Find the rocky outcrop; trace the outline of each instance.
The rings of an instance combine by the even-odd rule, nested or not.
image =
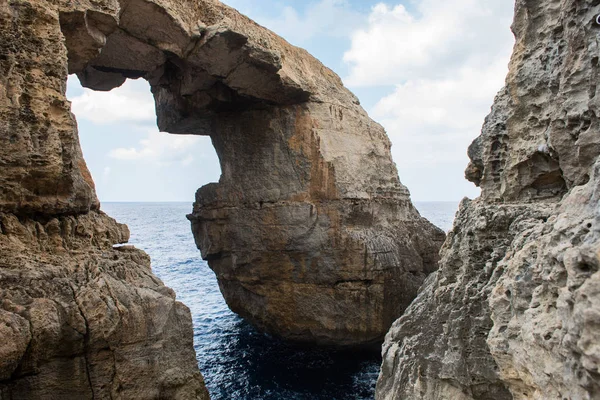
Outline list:
[[[67,50],[61,24],[64,18],[85,17],[85,12],[72,10],[73,2],[40,1],[0,1],[0,399],[154,399],[158,398],[209,399],[194,354],[191,316],[188,308],[175,300],[175,294],[151,273],[149,256],[136,248],[112,246],[128,241],[128,229],[100,212],[92,180],[81,154],[75,121],[65,96],[67,73]],[[117,3],[108,1],[103,4],[78,2],[93,20],[108,21],[105,14],[117,11]],[[101,35],[90,27],[91,36],[86,36],[86,29],[80,32],[83,41],[101,44]]]
[[[118,4],[107,2],[105,9],[63,6],[59,18],[68,51],[69,71],[77,74],[84,86],[107,91],[129,78],[143,77],[151,83],[160,129],[169,133],[210,135],[220,160],[222,175],[218,184],[209,184],[198,191],[193,213],[189,216],[198,247],[217,276],[224,297],[231,308],[264,331],[295,341],[343,345],[363,344],[378,341],[411,301],[427,275],[437,268],[438,250],[445,235],[418,214],[410,201],[408,190],[400,183],[390,152],[390,143],[382,127],[372,121],[336,75],[303,50],[297,48],[218,1],[165,1],[129,0]]]
[[[193,343],[191,316],[188,308],[175,300],[175,294],[151,273],[149,257],[143,252],[130,246],[112,248],[113,244],[128,241],[128,229],[99,211],[77,216],[59,216],[47,219],[18,217],[13,214],[0,213],[0,334],[3,339],[0,345],[0,399],[83,399],[87,398],[150,399],[209,399],[197,366]]]
[[[441,251],[440,269],[429,278],[416,299],[388,333],[383,349],[383,363],[377,387],[377,399],[594,399],[600,396],[599,344],[600,286],[600,213],[598,206],[600,183],[600,145],[597,90],[600,25],[596,21],[600,6],[594,1],[559,1],[537,2],[517,0],[513,30],[517,39],[505,88],[499,93],[481,134],[469,148],[470,163],[465,176],[483,189],[479,199],[462,203],[453,227]]]
[[[75,121],[65,96],[67,73],[76,73],[83,85],[98,90],[110,90],[130,78],[148,79],[155,98],[159,128],[170,133],[210,135],[221,160],[222,180],[199,190],[190,220],[199,247],[215,272],[230,307],[266,331],[294,340],[342,345],[361,344],[378,340],[412,300],[425,277],[436,268],[443,233],[417,214],[390,158],[390,143],[381,127],[370,120],[353,95],[343,87],[339,78],[314,58],[217,1],[149,0],[68,1],[64,0],[13,0],[0,3],[0,335],[0,398],[207,398],[193,352],[191,319],[188,310],[151,272],[148,257],[136,248],[113,246],[128,241],[127,228],[100,212],[92,178],[82,157]]]

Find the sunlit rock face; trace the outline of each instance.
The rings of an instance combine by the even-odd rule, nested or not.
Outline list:
[[[222,291],[231,308],[264,330],[292,340],[341,345],[363,344],[378,340],[414,297],[425,277],[437,267],[438,251],[445,234],[417,214],[390,158],[390,143],[382,128],[371,120],[336,75],[312,57],[217,1],[66,1],[26,0],[0,3],[0,329],[3,340],[0,346],[0,398],[207,398],[207,394],[193,353],[190,311],[151,272],[147,255],[135,248],[112,248],[128,239],[127,229],[100,211],[93,182],[81,154],[74,117],[65,96],[67,73],[76,73],[84,87],[107,91],[122,84],[126,78],[144,78],[150,82],[155,99],[159,128],[170,133],[210,135],[219,156],[223,173],[220,182],[200,189],[190,219],[199,248],[217,274]]]
[[[69,53],[70,71],[77,73],[83,85],[102,91],[121,84],[126,77],[143,77],[150,82],[155,99],[159,128],[169,133],[209,135],[219,156],[222,172],[220,182],[199,189],[193,211],[189,216],[197,245],[215,273],[228,306],[262,330],[290,340],[324,344],[349,345],[377,342],[412,300],[425,277],[436,269],[443,233],[421,217],[411,204],[408,191],[400,182],[390,154],[390,143],[382,127],[369,118],[353,94],[344,88],[339,77],[305,52],[218,2],[178,3],[135,1],[120,10],[116,21],[95,13],[63,12],[61,22]],[[145,21],[151,21],[162,29],[152,30]]]
[[[377,387],[377,399],[594,399],[600,397],[600,276],[598,272],[600,264],[600,163],[599,105],[597,91],[600,26],[596,21],[600,8],[596,1],[555,1],[537,2],[517,0],[513,27],[516,42],[505,87],[498,95],[481,133],[468,150],[471,162],[466,171],[466,177],[482,188],[482,196],[474,201],[463,201],[451,232],[442,248],[440,269],[429,278],[416,299],[388,333],[383,348],[384,359]]]

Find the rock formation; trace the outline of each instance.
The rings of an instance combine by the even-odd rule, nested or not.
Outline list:
[[[129,234],[127,228],[100,212],[92,211],[86,214],[67,216],[30,216],[0,213],[0,338],[0,399],[159,399],[209,399],[195,358],[191,316],[188,308],[175,300],[175,294],[152,275],[149,258],[144,252],[129,246],[113,248],[113,244],[127,241]]]
[[[76,73],[84,86],[105,91],[122,84],[125,79],[142,77],[150,82],[155,99],[159,129],[176,134],[210,135],[219,157],[222,171],[220,182],[199,189],[193,213],[189,216],[198,247],[218,277],[219,285],[230,308],[265,331],[291,340],[342,345],[362,344],[381,340],[391,324],[412,300],[426,276],[437,268],[438,251],[445,235],[419,215],[411,203],[408,191],[400,182],[390,154],[390,143],[382,127],[372,121],[336,75],[303,50],[293,47],[279,37],[217,1],[160,1],[130,0],[102,10],[63,9],[59,17],[69,55],[69,72]]]
[[[199,190],[191,220],[197,244],[215,272],[230,307],[265,330],[294,340],[345,345],[377,341],[411,301],[426,276],[436,268],[443,233],[417,214],[390,158],[390,144],[382,128],[371,120],[335,74],[306,53],[215,0],[190,1],[178,0],[12,0],[0,3],[0,338],[0,398],[208,398],[193,353],[191,317],[187,308],[152,274],[146,254],[132,247],[113,247],[128,240],[128,229],[100,211],[93,182],[82,156],[75,121],[65,96],[67,73],[76,73],[83,85],[98,90],[110,90],[131,77],[149,80],[156,102],[158,125],[164,132],[210,135],[221,161],[222,179]]]
[[[377,387],[377,399],[600,399],[600,246],[600,130],[598,90],[598,70],[600,25],[596,21],[600,8],[596,1],[553,0],[542,2],[517,0],[513,27],[516,43],[505,88],[499,93],[481,133],[468,150],[471,162],[466,171],[466,177],[482,188],[481,196],[473,201],[463,200],[453,227],[441,251],[440,270],[429,277],[416,299],[388,333],[383,349],[384,359]]]
[[[198,190],[193,213],[189,216],[198,247],[217,276],[221,290],[230,308],[263,330],[291,340],[341,345],[363,344],[380,340],[391,324],[414,298],[425,277],[437,268],[438,252],[445,235],[420,216],[411,203],[408,191],[400,182],[390,154],[390,143],[382,127],[372,121],[336,75],[303,50],[293,47],[230,9],[221,7],[219,21],[211,21],[192,51],[175,69],[184,82],[153,83],[160,127],[170,132],[191,132],[210,135],[220,160],[222,175],[218,184],[210,184]]]
[[[115,244],[127,242],[129,235],[128,229],[100,211],[92,180],[81,154],[75,122],[65,95],[67,74],[67,50],[60,22],[90,19],[110,24],[109,13],[117,13],[117,2],[77,2],[83,11],[74,10],[71,1],[0,1],[0,399],[150,399],[154,398],[209,399],[193,351],[192,316],[186,306],[174,300],[176,295],[151,273],[149,256],[139,250],[128,247],[112,248]],[[83,27],[76,45],[101,44],[103,40],[99,31]],[[72,60],[73,65],[98,52],[90,52]]]

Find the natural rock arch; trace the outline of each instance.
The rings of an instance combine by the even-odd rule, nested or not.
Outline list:
[[[76,73],[84,86],[98,90],[109,90],[122,84],[126,78],[144,78],[150,82],[155,99],[158,125],[163,132],[210,135],[220,160],[222,175],[219,183],[207,185],[198,191],[193,213],[189,215],[197,245],[217,275],[222,293],[231,309],[266,331],[291,340],[342,345],[363,344],[380,340],[389,327],[413,299],[426,276],[436,268],[443,233],[419,215],[411,203],[408,190],[400,183],[390,152],[390,143],[382,127],[370,119],[353,94],[343,87],[340,78],[308,54],[215,0],[198,2],[130,0],[104,3],[102,7],[85,4],[60,6],[58,16],[67,51],[69,73]],[[72,157],[82,168],[72,168],[72,182],[68,202],[54,201],[55,212],[68,207],[97,208],[97,201],[78,149]]]
[[[166,132],[210,135],[219,156],[223,173],[220,182],[200,189],[190,219],[199,248],[217,274],[223,294],[231,308],[265,330],[293,340],[344,345],[361,344],[380,339],[394,319],[405,309],[428,273],[435,269],[443,233],[418,215],[390,157],[390,144],[382,128],[371,120],[336,75],[306,53],[216,1],[124,0],[120,1],[15,0],[0,3],[0,293],[0,337],[9,339],[0,345],[0,398],[207,398],[207,394],[193,354],[191,313],[151,272],[149,257],[133,247],[112,247],[129,239],[128,229],[100,211],[93,182],[82,156],[75,121],[65,96],[67,73],[77,73],[84,86],[107,91],[129,78],[147,78],[154,92],[159,127]]]
[[[222,172],[220,182],[199,189],[193,213],[189,216],[198,246],[216,274],[222,291],[230,307],[262,329],[289,339],[334,344],[360,344],[380,339],[414,297],[425,276],[436,268],[437,252],[444,235],[419,216],[411,204],[407,189],[399,182],[384,130],[370,119],[338,77],[303,50],[298,49],[229,8],[214,2],[202,2],[191,12],[193,24],[176,18],[180,15],[166,12],[159,3],[132,1],[111,25],[106,14],[77,11],[62,13],[61,22],[69,52],[70,72],[76,72],[84,86],[104,90],[121,84],[126,77],[143,77],[149,81],[155,98],[159,129],[167,132],[209,135],[219,156]],[[103,44],[101,53],[95,57],[97,48]]]

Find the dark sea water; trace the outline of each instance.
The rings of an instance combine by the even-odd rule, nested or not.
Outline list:
[[[381,359],[378,352],[341,351],[329,349],[311,349],[295,347],[256,332],[251,326],[228,309],[221,295],[214,275],[197,250],[185,215],[191,211],[191,203],[103,203],[102,209],[120,222],[127,224],[131,231],[130,243],[146,251],[152,257],[152,267],[155,274],[177,292],[177,298],[190,308],[193,318],[195,346],[199,366],[205,378],[212,400],[326,400],[372,399]],[[424,202],[415,204],[422,215],[446,231],[450,229],[457,206],[456,202]]]

